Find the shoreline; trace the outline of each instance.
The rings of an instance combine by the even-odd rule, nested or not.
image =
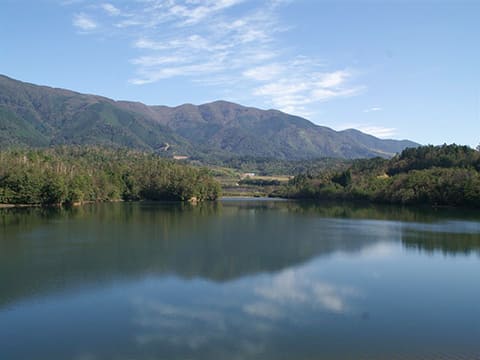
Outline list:
[[[160,200],[155,201],[149,200],[126,201],[124,200],[111,200],[107,201],[88,201],[79,203],[69,204],[52,204],[48,205],[36,204],[0,204],[0,209],[19,208],[41,208],[64,207],[77,207],[89,204],[114,203],[121,202],[143,203],[141,202],[156,203],[191,203],[195,204],[199,201],[182,201]],[[245,200],[251,201],[252,200],[265,201],[269,200],[276,201],[296,201],[296,199],[291,199],[278,197],[258,196],[222,196],[215,200],[206,202]]]
[[[229,196],[223,196],[218,199],[218,201],[234,201],[238,200],[251,201],[270,201],[268,200],[275,201],[296,201],[295,199],[291,199],[279,197],[259,196],[250,196],[246,195],[242,196],[233,196],[227,195]]]
[[[323,204],[340,203],[348,203],[358,205],[365,205],[392,206],[424,209],[427,208],[432,210],[447,209],[478,209],[477,207],[431,204],[405,204],[382,202],[374,202],[366,200],[354,199],[318,199],[306,198],[284,197],[255,196],[253,195],[241,195],[237,196],[228,195],[219,197],[215,200],[207,201],[204,202],[218,202],[241,201],[285,201]],[[123,202],[140,203],[144,202],[153,203],[182,203],[197,204],[205,201],[182,201],[160,200],[153,201],[151,200],[143,200],[127,201],[120,199],[115,200],[101,201],[86,201],[69,204],[50,204],[46,205],[38,204],[4,204],[0,203],[0,209],[31,208],[64,208],[79,207],[85,205],[91,204],[114,203]]]
[[[11,208],[20,208],[37,207],[42,207],[42,205],[38,204],[0,204],[0,209]]]
[[[0,202],[0,209],[5,208],[30,208],[28,207],[39,208],[72,207],[76,207],[85,205],[89,204],[102,203],[109,203],[124,202],[124,200],[120,199],[116,200],[100,201],[87,201],[77,202],[70,204],[1,204]]]

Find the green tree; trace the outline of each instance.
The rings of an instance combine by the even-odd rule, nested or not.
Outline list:
[[[50,205],[56,204],[60,204],[64,202],[66,198],[67,190],[62,178],[60,177],[48,176],[40,190],[40,200],[41,204]]]

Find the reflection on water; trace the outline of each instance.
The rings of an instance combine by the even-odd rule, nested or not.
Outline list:
[[[379,224],[373,228],[336,219],[324,218],[312,219],[299,210],[298,205],[278,202],[229,203],[223,204],[203,204],[199,206],[179,205],[107,204],[67,210],[36,210],[6,212],[3,217],[3,238],[0,262],[2,268],[0,280],[5,288],[4,294],[8,296],[20,296],[24,293],[41,292],[43,287],[71,287],[77,283],[105,281],[117,277],[138,277],[147,274],[176,274],[183,277],[201,277],[219,281],[223,281],[254,273],[276,271],[308,260],[316,256],[324,255],[337,251],[356,251],[387,236],[398,237],[397,230]],[[352,225],[357,235],[352,237]],[[4,296],[0,296],[0,303],[6,300]]]
[[[225,201],[201,205],[132,203],[104,204],[68,209],[9,209],[0,211],[0,347],[9,359],[45,358],[54,359],[210,359],[214,358],[263,359],[320,359],[447,358],[451,356],[480,357],[480,317],[478,276],[480,268],[480,213],[455,210],[416,210],[393,207],[366,207],[334,204],[324,205],[278,201]]]

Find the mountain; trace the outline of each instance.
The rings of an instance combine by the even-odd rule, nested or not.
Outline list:
[[[145,150],[164,151],[170,155],[207,156],[237,156],[270,157],[285,159],[302,159],[318,157],[331,157],[354,158],[379,156],[389,157],[405,148],[418,146],[415,142],[379,139],[352,129],[338,132],[326,127],[316,125],[306,119],[274,110],[262,110],[222,101],[196,106],[189,103],[177,107],[149,106],[137,102],[117,101],[100,96],[83,94],[67,90],[29,84],[0,75],[0,144],[1,148],[13,146],[30,146],[39,147],[66,144],[91,144],[111,146],[123,146]]]
[[[143,149],[155,149],[167,142],[188,148],[189,144],[174,134],[171,129],[167,128],[154,119],[148,112],[138,112],[125,110],[116,102],[110,99],[98,96],[81,94],[72,91],[28,84],[5,77],[0,75],[0,144],[3,146],[13,145],[44,146],[66,144],[84,144],[117,145]]]

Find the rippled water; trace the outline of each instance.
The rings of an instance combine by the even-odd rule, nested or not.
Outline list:
[[[0,211],[0,359],[386,359],[480,359],[480,212],[453,210],[421,210],[333,205],[316,205],[279,201],[227,201],[196,206],[173,204],[126,203],[91,205],[69,210],[11,209]]]

